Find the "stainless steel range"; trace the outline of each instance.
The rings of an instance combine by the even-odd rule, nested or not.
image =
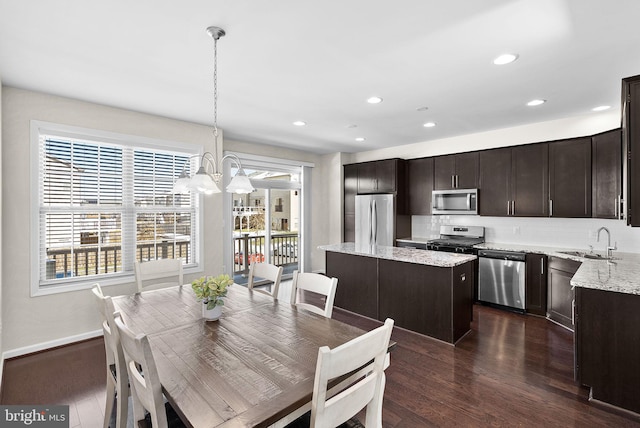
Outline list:
[[[442,225],[440,228],[440,238],[428,241],[426,247],[429,250],[451,252],[470,254],[477,254],[477,250],[473,246],[484,242],[484,227],[480,226],[466,226]]]

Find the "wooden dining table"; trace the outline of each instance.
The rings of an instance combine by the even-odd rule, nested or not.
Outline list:
[[[222,316],[218,321],[205,321],[202,317],[201,303],[197,301],[190,285],[179,286],[116,297],[112,300],[125,322],[134,332],[148,335],[152,348],[164,394],[186,425],[194,427],[263,427],[270,426],[311,401],[312,395],[318,348],[325,345],[333,348],[365,333],[362,329],[299,309],[287,302],[275,301],[269,296],[235,284],[228,289]]]

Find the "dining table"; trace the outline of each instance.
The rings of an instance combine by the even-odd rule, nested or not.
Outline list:
[[[275,300],[267,295],[234,283],[228,289],[221,318],[216,321],[204,321],[202,314],[202,302],[198,302],[190,285],[176,286],[112,298],[115,307],[131,330],[148,336],[165,397],[186,425],[192,427],[262,427],[273,426],[297,410],[309,405],[312,397],[318,350],[321,346],[336,347],[365,333],[362,329],[300,309],[288,302]]]

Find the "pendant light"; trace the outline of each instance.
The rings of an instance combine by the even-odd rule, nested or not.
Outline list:
[[[212,26],[207,28],[206,32],[214,41],[214,71],[213,75],[214,91],[214,122],[213,126],[214,148],[214,153],[208,152],[203,153],[200,157],[200,165],[196,173],[190,178],[187,172],[187,165],[190,163],[187,161],[173,187],[172,193],[182,193],[189,192],[211,194],[220,192],[218,185],[222,178],[222,166],[225,159],[229,159],[235,164],[237,171],[227,187],[226,191],[240,194],[249,193],[255,190],[243,169],[239,158],[234,154],[228,154],[221,158],[218,163],[216,156],[218,149],[217,104],[218,97],[217,84],[217,41],[226,34],[224,30],[218,27]],[[208,172],[208,167],[210,167],[212,172]]]

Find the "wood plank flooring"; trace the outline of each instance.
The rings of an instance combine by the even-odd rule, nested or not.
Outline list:
[[[482,427],[486,426],[603,427],[640,427],[640,418],[600,408],[588,402],[588,390],[573,383],[573,344],[572,333],[542,318],[511,313],[475,305],[473,331],[455,347],[396,327],[392,338],[398,345],[391,355],[391,365],[388,369],[384,406],[384,427],[430,427],[434,426]],[[102,425],[104,402],[104,352],[102,339],[100,338],[36,354],[6,361],[0,403],[5,404],[70,404],[71,427],[98,427]],[[333,312],[335,318],[368,330],[381,323],[337,309]]]

